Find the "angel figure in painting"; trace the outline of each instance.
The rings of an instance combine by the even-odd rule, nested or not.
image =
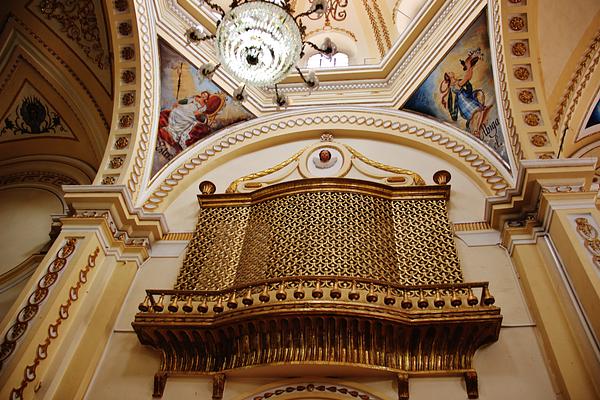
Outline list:
[[[179,101],[173,105],[172,109],[161,110],[159,124],[159,136],[169,145],[175,148],[176,152],[178,152],[209,135],[211,131],[211,124],[218,112],[223,108],[225,101],[222,95],[216,94],[212,94],[208,91],[204,91],[199,94]]]
[[[469,51],[466,59],[461,61],[464,72],[463,78],[459,78],[454,72],[448,72],[444,73],[444,78],[440,85],[440,90],[443,106],[448,110],[453,121],[457,121],[459,115],[466,120],[466,127],[469,132],[478,138],[481,138],[481,130],[487,120],[487,116],[492,105],[485,106],[485,95],[483,91],[479,89],[474,90],[471,82],[475,65],[483,56],[480,49]]]

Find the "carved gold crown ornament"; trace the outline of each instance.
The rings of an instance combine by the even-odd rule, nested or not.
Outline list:
[[[161,396],[168,376],[198,374],[220,376],[241,368],[254,368],[268,375],[273,367],[331,366],[352,370],[367,369],[398,378],[399,399],[408,399],[408,377],[464,375],[469,398],[478,398],[477,377],[471,361],[478,348],[497,340],[502,317],[486,282],[464,283],[447,211],[450,175],[446,170],[435,174],[436,185],[425,185],[421,177],[411,171],[388,166],[358,157],[360,153],[342,144],[326,140],[295,153],[293,162],[242,178],[225,193],[215,193],[215,184],[201,182],[200,211],[196,230],[173,290],[149,289],[132,324],[141,342],[162,351],[161,369],[155,376],[155,396]],[[388,176],[374,174],[370,181],[342,177],[345,163],[362,162]],[[332,176],[305,177],[299,166],[320,163]],[[285,181],[290,175],[287,167],[303,178]]]
[[[216,34],[207,34],[200,28],[191,28],[186,31],[186,39],[189,45],[213,39],[219,64],[207,63],[202,65],[199,70],[200,78],[209,78],[222,66],[229,74],[242,83],[234,93],[234,99],[241,101],[245,100],[244,85],[263,86],[275,85],[274,103],[280,107],[288,106],[288,98],[278,91],[277,84],[287,76],[293,68],[297,70],[307,87],[315,90],[320,83],[313,70],[305,75],[296,65],[303,56],[307,46],[329,57],[334,56],[337,50],[335,45],[328,37],[320,47],[305,39],[306,28],[302,22],[303,17],[313,17],[320,18],[324,15],[328,15],[328,0],[314,0],[307,11],[294,15],[290,0],[232,0],[228,12],[211,0],[198,0],[200,6],[205,5],[218,14]]]

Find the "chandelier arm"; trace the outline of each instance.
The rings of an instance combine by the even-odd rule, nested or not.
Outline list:
[[[308,83],[304,75],[301,70],[297,65],[296,67],[295,67],[301,78],[304,82],[304,83],[308,85]]]
[[[304,45],[308,45],[319,52],[327,55],[331,54],[333,50],[330,48],[326,49],[322,49],[312,42],[310,41],[304,41],[303,43]]]
[[[212,9],[216,11],[221,14],[221,18],[225,17],[225,13],[224,9],[217,4],[214,4],[210,1],[212,0],[205,0],[205,3]],[[219,21],[216,23],[218,24],[221,22]]]

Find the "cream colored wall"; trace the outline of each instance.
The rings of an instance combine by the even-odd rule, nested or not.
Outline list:
[[[543,355],[537,340],[535,325],[528,311],[513,267],[506,251],[497,245],[490,245],[470,247],[457,238],[457,246],[466,281],[490,280],[490,288],[502,310],[504,318],[499,341],[479,351],[475,358],[475,367],[479,373],[480,399],[485,400],[525,399],[532,400],[547,400],[556,398]],[[184,243],[162,241],[154,246],[156,251],[138,272],[113,331],[111,338],[85,398],[89,400],[118,399],[147,399],[151,397],[153,376],[159,367],[159,353],[140,344],[130,325],[145,288],[169,288],[174,282],[182,260]],[[286,382],[297,382],[323,381],[344,384],[366,390],[384,400],[392,400],[398,398],[394,380],[383,377],[339,377],[335,378],[311,377],[309,368],[306,379],[299,379],[237,376],[228,378],[223,400],[245,400],[252,399],[251,395]],[[446,400],[465,400],[466,394],[462,378],[423,378],[410,380],[410,400],[427,400],[440,397],[441,393]],[[212,384],[209,378],[169,378],[163,399],[210,399],[212,391]],[[163,257],[170,254],[179,256]]]
[[[479,221],[483,220],[485,196],[482,191],[460,170],[448,162],[424,151],[394,143],[349,137],[337,136],[333,139],[338,142],[349,145],[371,159],[390,165],[408,169],[420,174],[428,184],[433,184],[432,176],[436,171],[444,169],[452,173],[452,201],[450,207],[450,219],[454,222]],[[297,140],[273,145],[265,149],[260,149],[242,154],[236,154],[236,158],[227,160],[209,169],[200,180],[209,180],[216,184],[218,193],[223,193],[231,182],[238,178],[273,166],[287,159],[304,147],[319,141],[316,134],[313,139]],[[198,207],[196,196],[199,192],[198,182],[188,186],[167,209],[165,213],[169,227],[173,231],[193,231],[195,226]],[[354,178],[359,176],[351,173],[348,177]]]
[[[61,201],[52,193],[44,189],[30,188],[7,188],[0,191],[0,218],[3,228],[0,232],[0,242],[2,246],[2,256],[0,262],[0,275],[8,271],[23,261],[33,253],[37,252],[48,242],[51,223],[51,214],[57,214],[63,211]]]
[[[597,31],[599,27],[590,25],[600,11],[600,2],[595,0],[548,1],[538,0],[537,18],[539,50],[541,58],[540,62],[542,69],[546,94],[548,96],[560,94],[554,92],[556,87],[560,85],[559,80],[573,53],[580,46],[586,46],[590,43],[580,43],[587,30]],[[570,79],[570,76],[565,76],[564,79]]]
[[[457,245],[466,281],[491,281],[490,287],[503,311],[504,319],[499,341],[479,351],[475,359],[475,366],[479,373],[481,400],[510,398],[546,400],[556,398],[536,336],[535,326],[527,310],[513,267],[505,250],[494,244],[470,247],[457,238]],[[131,325],[139,303],[144,298],[144,290],[150,288],[172,288],[183,258],[185,242],[161,241],[153,245],[152,256],[138,272],[116,323],[110,340],[86,396],[88,400],[112,398],[146,399],[151,397],[153,376],[159,367],[159,353],[140,345]],[[483,219],[485,197],[480,189],[452,164],[425,152],[396,144],[356,138],[336,136],[336,141],[348,144],[372,159],[388,164],[414,170],[422,175],[428,183],[432,183],[431,177],[436,170],[445,169],[453,173],[450,216],[453,221],[479,221]],[[222,160],[206,172],[203,177],[182,192],[166,211],[166,218],[172,232],[193,231],[198,211],[197,197],[199,180],[211,180],[216,184],[218,193],[223,193],[229,183],[239,177],[277,164],[318,139],[314,138],[272,145],[267,149],[251,149],[233,159]],[[410,380],[411,400],[430,399],[444,393],[445,399],[465,399],[466,394],[462,378],[425,378]],[[246,377],[242,374],[227,380],[224,400],[245,400],[263,388],[274,387],[286,381],[285,377]],[[169,378],[163,399],[193,398],[210,399],[212,386],[209,378]],[[330,380],[363,388],[385,400],[397,398],[397,389],[391,376],[358,377],[340,377]],[[490,233],[471,233],[469,243],[490,243]],[[304,381],[325,379],[322,377],[308,377]],[[306,375],[310,376],[311,370],[307,368]]]

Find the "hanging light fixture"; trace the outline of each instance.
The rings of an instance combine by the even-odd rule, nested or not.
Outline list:
[[[293,16],[289,0],[233,0],[227,13],[223,8],[209,0],[199,0],[200,6],[204,4],[220,14],[215,35],[207,35],[197,28],[191,28],[186,31],[186,39],[188,44],[201,42],[214,39],[218,64],[206,63],[199,68],[200,78],[210,78],[218,68],[222,67],[233,77],[242,83],[236,91],[236,98],[241,101],[245,99],[244,91],[245,85],[258,86],[275,86],[274,103],[279,107],[286,107],[289,103],[287,97],[278,91],[277,84],[295,68],[309,89],[314,90],[320,84],[313,70],[303,75],[297,64],[304,54],[307,46],[329,57],[333,56],[337,50],[335,45],[328,37],[321,46],[305,40],[305,27],[301,20],[304,16],[315,15],[320,17],[326,13],[328,5],[327,0],[314,0],[307,11]]]

